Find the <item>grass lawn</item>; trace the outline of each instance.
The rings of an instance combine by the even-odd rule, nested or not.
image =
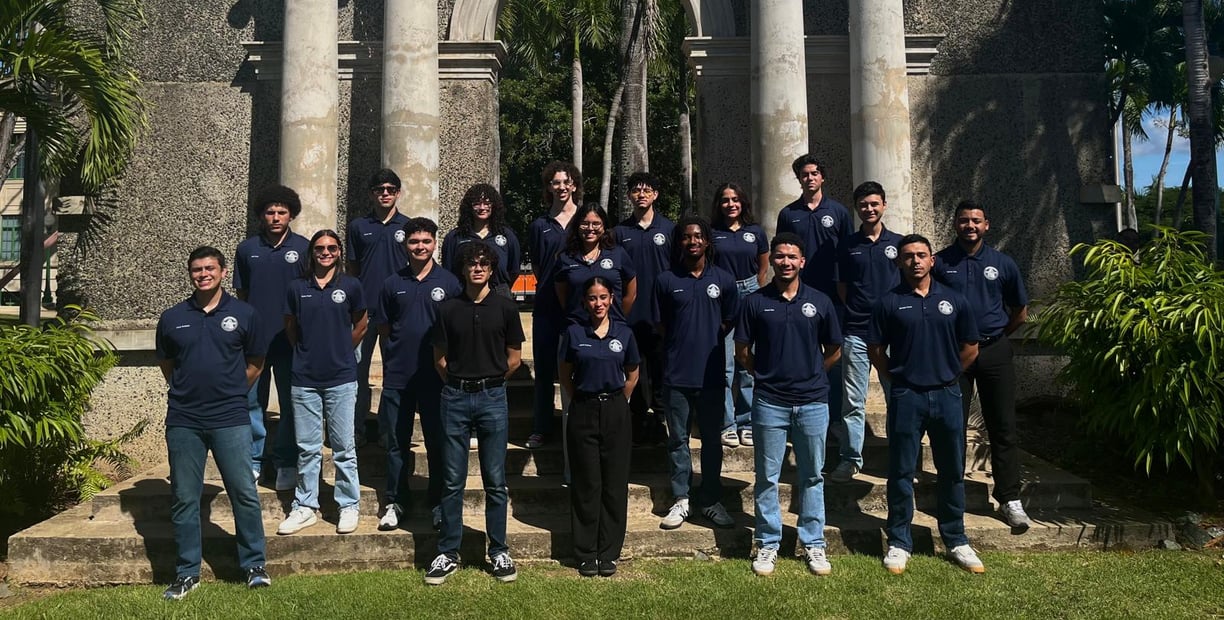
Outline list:
[[[745,559],[714,562],[644,560],[626,563],[615,579],[579,578],[574,570],[547,564],[521,566],[518,582],[500,585],[478,568],[464,569],[441,587],[423,586],[421,571],[275,577],[272,588],[248,592],[242,584],[206,582],[183,601],[172,603],[159,600],[163,586],[147,585],[57,592],[42,596],[24,591],[17,596],[30,602],[0,610],[0,616],[12,618],[313,618],[392,618],[435,617],[486,618],[893,618],[1224,618],[1224,561],[1219,552],[1097,552],[987,553],[982,556],[988,570],[985,575],[971,575],[936,557],[916,556],[903,576],[888,575],[873,556],[833,556],[834,575],[822,578],[812,577],[798,560],[785,559],[771,578],[754,578]]]

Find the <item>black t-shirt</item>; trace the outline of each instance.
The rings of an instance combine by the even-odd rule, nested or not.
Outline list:
[[[439,308],[439,318],[433,329],[433,346],[446,351],[447,376],[459,379],[476,379],[501,376],[508,371],[506,351],[507,346],[520,347],[525,339],[517,307],[514,301],[501,295],[489,294],[478,304],[465,294],[444,301]]]

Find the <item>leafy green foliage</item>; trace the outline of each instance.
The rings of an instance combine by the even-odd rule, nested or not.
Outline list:
[[[1136,464],[1150,471],[1154,461],[1162,461],[1167,468],[1178,457],[1191,467],[1210,468],[1210,459],[1219,449],[1224,405],[1224,274],[1207,262],[1201,233],[1156,227],[1154,238],[1135,255],[1116,241],[1102,240],[1093,245],[1079,244],[1071,252],[1083,258],[1086,274],[1083,280],[1064,284],[1038,318],[1040,341],[1063,350],[1069,360],[1060,377],[1071,384],[1082,405],[1084,419],[1090,429],[1123,439]]]

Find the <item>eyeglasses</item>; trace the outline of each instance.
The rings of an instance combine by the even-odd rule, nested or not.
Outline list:
[[[399,193],[399,188],[392,186],[377,186],[369,188],[371,192],[376,195],[388,194],[393,195]]]
[[[559,187],[570,186],[574,185],[572,180],[559,181],[561,180],[554,180],[549,182],[550,187]]]
[[[312,248],[313,252],[317,254],[326,253],[331,253],[335,254],[340,252],[340,247],[337,245],[328,245],[326,246],[315,246]]]
[[[578,227],[581,229],[590,230],[596,230],[604,228],[603,222],[581,222]]]
[[[637,195],[646,196],[654,194],[655,190],[651,188],[647,187],[636,187],[629,190],[628,194],[631,196]]]

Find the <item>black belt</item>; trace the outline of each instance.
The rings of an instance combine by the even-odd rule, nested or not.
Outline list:
[[[979,347],[982,347],[990,345],[1001,340],[1006,337],[1003,335],[996,335],[996,336],[980,338],[978,342]]]
[[[447,382],[448,386],[467,392],[473,393],[505,385],[505,378],[500,376],[477,379],[465,379],[453,377],[448,377]]]
[[[610,400],[618,394],[622,394],[624,392],[620,390],[609,392],[590,392],[576,391],[574,398],[575,401],[597,400],[603,402]]]

